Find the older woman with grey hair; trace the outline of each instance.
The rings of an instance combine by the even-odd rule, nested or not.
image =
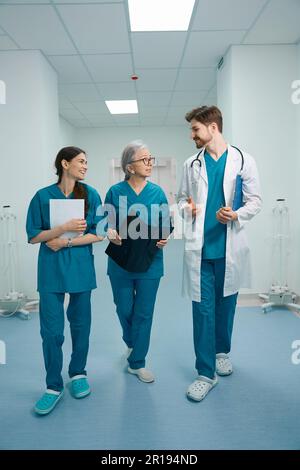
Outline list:
[[[154,249],[150,262],[145,262],[145,255],[139,251],[140,244],[133,242],[134,250],[134,262],[130,264],[135,268],[124,266],[124,260],[128,254],[125,247],[127,240],[123,235],[121,213],[126,215],[126,224],[130,223],[127,217],[132,214],[131,206],[138,204],[142,212],[147,214],[147,222],[150,226],[152,221],[148,218],[154,205],[159,208],[163,205],[167,208],[167,199],[163,190],[158,185],[146,180],[151,174],[155,158],[151,155],[147,146],[141,141],[133,141],[126,146],[122,155],[121,164],[126,179],[114,185],[108,190],[105,200],[105,204],[111,204],[115,210],[115,220],[108,223],[108,237],[113,245],[110,245],[113,250],[107,250],[108,258],[108,273],[112,288],[114,301],[123,333],[123,339],[128,348],[127,359],[129,364],[128,372],[135,375],[143,382],[154,382],[154,374],[145,368],[145,360],[149,347],[153,313],[160,279],[163,275],[163,256],[162,249],[167,243],[166,239],[157,239],[154,243]],[[120,251],[118,258],[111,254]],[[135,205],[135,218],[137,213]]]

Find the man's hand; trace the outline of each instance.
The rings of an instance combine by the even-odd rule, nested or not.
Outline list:
[[[63,248],[67,246],[68,240],[63,238],[55,238],[55,239],[48,241],[46,244],[50,249],[56,252]]]
[[[223,224],[227,224],[229,222],[237,220],[238,216],[236,212],[233,211],[231,207],[221,207],[216,213],[216,217],[219,222]]]
[[[168,240],[166,239],[161,239],[163,240],[159,240],[156,244],[157,247],[161,249],[165,247],[168,242]]]
[[[193,197],[189,197],[187,200],[188,205],[189,203],[188,210],[190,210],[192,214],[192,217],[196,217],[196,215],[197,209],[195,204],[192,198]]]

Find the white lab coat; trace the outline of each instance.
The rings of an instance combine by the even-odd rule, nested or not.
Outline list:
[[[244,224],[260,211],[262,203],[257,168],[253,157],[242,151],[244,158],[244,166],[241,174],[243,179],[243,197],[244,205],[236,211],[238,215],[238,220],[227,224],[226,251],[226,262],[224,286],[224,297],[237,293],[241,287],[251,287],[251,277],[250,254],[245,231]],[[201,157],[202,166],[196,161],[191,168],[192,161],[197,157],[195,155],[187,159],[184,164],[182,179],[177,200],[180,212],[184,212],[187,202],[187,198],[191,197],[200,209],[195,221],[195,232],[196,236],[191,239],[185,238],[185,244],[183,274],[183,294],[194,301],[201,302],[201,283],[200,274],[202,250],[204,239],[204,224],[206,204],[208,193],[208,182],[205,162],[202,152]],[[228,152],[224,176],[223,187],[226,206],[232,206],[236,176],[240,173],[242,160],[239,151],[228,144]]]

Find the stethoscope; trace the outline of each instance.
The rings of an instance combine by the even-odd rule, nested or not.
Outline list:
[[[201,149],[194,160],[191,163],[191,168],[193,168],[195,162],[198,162],[201,169],[202,163],[200,157],[201,154],[204,153],[205,149],[205,147],[202,147]],[[243,154],[241,150],[235,146],[231,145],[231,147],[235,148],[240,154],[241,158],[241,166],[240,173],[242,172],[244,165],[244,158]]]

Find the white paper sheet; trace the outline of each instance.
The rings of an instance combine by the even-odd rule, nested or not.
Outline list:
[[[73,219],[84,219],[84,199],[50,199],[50,227],[54,228],[67,222]],[[75,238],[79,236],[79,232],[66,232],[59,237],[61,238]]]

